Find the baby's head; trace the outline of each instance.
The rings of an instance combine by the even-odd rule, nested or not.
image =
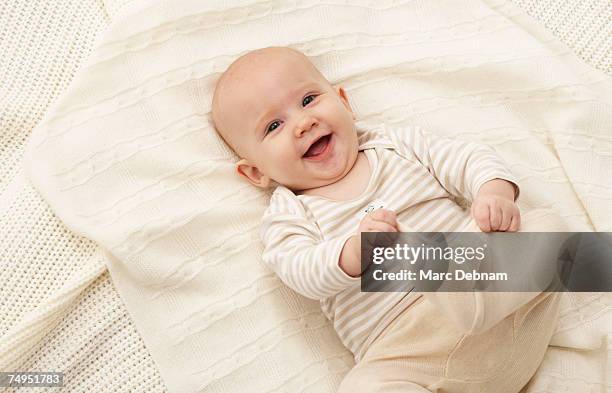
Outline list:
[[[212,114],[216,129],[225,141],[242,158],[236,165],[238,172],[256,186],[267,188],[274,182],[283,185],[296,192],[331,184],[345,176],[354,164],[358,153],[358,142],[353,113],[344,90],[340,87],[333,87],[304,54],[292,49],[279,47],[270,47],[250,52],[234,61],[224,73],[217,84],[213,99]]]

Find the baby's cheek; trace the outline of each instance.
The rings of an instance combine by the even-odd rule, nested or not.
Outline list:
[[[273,161],[274,171],[279,174],[279,178],[281,177],[290,178],[299,175],[298,171],[296,155],[289,152],[285,151],[283,152],[278,152],[275,155]]]

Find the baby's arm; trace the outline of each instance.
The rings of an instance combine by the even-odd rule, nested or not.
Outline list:
[[[406,130],[390,130],[391,138],[397,138],[399,145],[407,157],[420,161],[436,178],[443,187],[452,195],[465,197],[472,202],[471,213],[481,230],[487,232],[491,230],[510,231],[517,231],[520,223],[520,212],[515,202],[520,192],[517,182],[505,163],[499,156],[492,147],[483,144],[445,138],[423,132],[419,127]]]
[[[263,260],[268,266],[274,270],[283,282],[297,292],[311,299],[321,300],[332,296],[359,281],[359,277],[353,277],[345,272],[339,265],[340,255],[347,241],[351,235],[330,239],[324,239],[317,225],[307,217],[306,213],[298,200],[286,192],[274,192],[269,206],[262,219],[261,237],[264,245]]]

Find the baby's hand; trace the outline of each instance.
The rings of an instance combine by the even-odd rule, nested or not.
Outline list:
[[[489,195],[478,195],[473,202],[471,208],[471,215],[475,220],[479,227],[483,232],[500,231],[517,232],[520,226],[520,211],[517,205],[511,200],[495,195],[487,194]]]
[[[339,263],[340,268],[346,273],[351,276],[356,277],[360,275],[362,271],[361,260],[361,232],[398,232],[398,224],[395,212],[381,208],[368,213],[361,221],[358,227],[357,233],[349,238],[341,252]]]
[[[359,257],[361,254],[361,232],[399,232],[399,226],[396,213],[390,210],[379,208],[367,214],[361,221],[358,227],[357,235],[358,241],[354,243],[356,248],[354,251]],[[369,236],[368,241],[368,247],[374,247],[376,244],[371,243],[375,239]]]
[[[396,213],[390,210],[380,208],[368,213],[361,221],[358,228],[358,232],[398,232],[398,225]]]

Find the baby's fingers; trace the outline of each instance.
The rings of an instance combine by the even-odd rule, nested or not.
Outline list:
[[[501,209],[501,223],[498,229],[500,231],[508,231],[511,224],[512,218],[514,216],[513,209],[511,208],[507,208],[505,209]]]
[[[397,225],[397,217],[396,213],[390,210],[380,208],[374,211],[369,214],[371,219],[375,221],[386,223],[391,226],[396,227]]]
[[[490,217],[489,206],[486,204],[481,203],[473,205],[472,209],[472,213],[475,220],[478,226],[483,232],[487,232],[491,231],[491,227],[489,217]]]
[[[393,226],[385,222],[379,221],[370,221],[366,226],[364,231],[367,232],[397,232],[397,229]]]
[[[499,230],[502,220],[503,212],[502,208],[493,203],[489,206],[490,212],[490,227],[492,231],[496,231]]]
[[[518,213],[514,214],[513,214],[511,219],[511,223],[508,230],[510,232],[515,232],[519,230],[521,221],[520,214]]]

